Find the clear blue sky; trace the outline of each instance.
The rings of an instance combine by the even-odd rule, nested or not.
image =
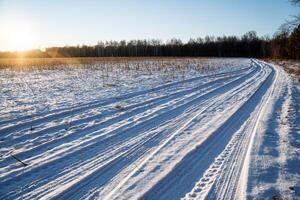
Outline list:
[[[282,23],[292,15],[298,12],[299,8],[293,6],[286,0],[105,0],[0,0],[0,51],[7,50],[10,48],[7,40],[5,37],[13,31],[18,32],[16,36],[18,38],[23,29],[30,26],[30,30],[24,30],[24,38],[29,37],[30,34],[34,35],[34,39],[30,38],[32,47],[39,47],[58,46],[82,44],[95,44],[100,40],[144,39],[153,38],[165,40],[176,37],[186,41],[190,38],[203,37],[207,35],[219,36],[226,35],[241,35],[250,30],[256,30],[259,36],[268,35],[272,35]],[[6,35],[2,32],[6,30],[11,30]]]

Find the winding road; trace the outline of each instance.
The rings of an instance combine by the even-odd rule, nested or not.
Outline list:
[[[271,102],[276,100],[274,94],[279,86],[286,83],[282,80],[284,71],[275,66],[258,60],[251,60],[249,66],[235,71],[198,77],[182,81],[169,83],[158,87],[83,104],[77,107],[66,108],[5,121],[0,122],[1,148],[11,148],[15,151],[3,151],[0,160],[0,199],[164,199],[246,199],[249,166],[253,144],[258,130]],[[11,155],[23,161],[28,166],[22,166]]]

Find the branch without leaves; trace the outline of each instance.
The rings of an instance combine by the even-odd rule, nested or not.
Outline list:
[[[284,32],[289,34],[296,28],[300,25],[300,15],[295,15],[297,16],[293,16],[293,18],[289,20],[286,20],[286,22],[280,26],[279,30],[280,32]]]

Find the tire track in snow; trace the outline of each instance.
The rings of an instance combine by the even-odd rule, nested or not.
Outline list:
[[[142,198],[150,199],[165,198],[179,198],[184,196],[187,188],[193,189],[195,183],[189,184],[186,183],[193,180],[197,174],[201,174],[205,172],[209,166],[219,154],[218,152],[222,152],[222,151],[234,132],[241,126],[251,113],[248,113],[255,109],[260,98],[262,98],[268,88],[267,86],[271,84],[273,75],[271,74],[261,82],[261,84],[252,95],[249,100],[244,103],[224,124],[210,135],[198,148],[191,152],[179,163],[174,168],[168,175],[147,192]],[[219,172],[216,170],[222,162],[218,159],[215,164],[217,164],[212,166],[213,170],[209,169],[210,170],[206,175],[213,177],[203,177],[193,191],[189,194],[187,198],[198,197],[198,193],[203,193],[203,189],[209,184],[214,182],[210,182],[215,178],[213,174]],[[176,176],[176,171],[181,171],[182,176]],[[225,153],[228,154],[228,148]],[[172,191],[175,192],[172,197]],[[167,195],[169,196],[163,196],[163,193]],[[251,102],[255,99],[255,103]],[[174,191],[176,187],[176,191]]]
[[[251,148],[253,139],[262,115],[274,90],[274,86],[276,83],[278,74],[276,70],[272,70],[273,75],[271,80],[272,82],[262,98],[256,109],[258,112],[251,115],[241,128],[235,133],[220,155],[215,158],[215,162],[211,164],[202,177],[195,185],[191,192],[187,193],[184,199],[204,199],[208,196],[209,199],[218,199],[222,198],[227,199],[245,199],[247,177],[248,177],[244,168],[249,164],[245,160],[249,158],[249,152]],[[210,192],[214,186],[214,192]],[[218,180],[217,185],[213,184]]]
[[[171,104],[174,100],[178,99],[183,96],[194,92],[195,94],[201,92],[200,89],[206,88],[212,88],[223,81],[228,81],[237,77],[238,76],[231,76],[207,82],[191,89],[181,91],[161,96],[148,100],[148,101],[135,104],[131,104],[125,108],[124,106],[124,111],[120,112],[119,110],[114,109],[111,111],[107,111],[107,113],[102,113],[97,115],[93,115],[85,118],[80,118],[76,120],[71,121],[72,125],[72,130],[78,128],[80,129],[68,135],[69,129],[65,130],[66,126],[65,124],[61,124],[43,129],[29,134],[24,134],[20,137],[14,138],[8,141],[3,144],[2,148],[9,147],[14,147],[16,152],[18,149],[12,145],[23,147],[22,149],[31,145],[35,145],[33,146],[40,149],[40,145],[38,146],[33,142],[36,141],[46,140],[46,146],[49,142],[53,143],[53,140],[68,140],[69,137],[73,137],[76,133],[80,132],[81,136],[85,132],[95,131],[104,126],[108,126],[108,124],[113,124],[125,118],[121,116],[129,117],[143,112],[148,109],[152,109],[158,106],[165,104]],[[79,128],[82,124],[97,119],[99,120],[103,118],[103,120],[96,123],[86,128]],[[25,151],[16,154],[16,156],[21,156],[28,153],[27,147]],[[53,136],[54,133],[60,131],[58,134]],[[43,133],[47,133],[46,135]],[[5,156],[2,157],[5,158]]]
[[[150,117],[155,114],[156,115],[164,113],[161,111],[168,111],[169,109],[173,109],[169,101],[168,103],[166,103],[169,107],[164,108],[156,110],[148,116],[144,116],[143,115],[141,119],[138,120],[136,119],[128,124],[129,123],[125,123],[125,125],[121,125],[115,128],[117,129],[113,130],[110,130],[109,132],[124,131],[129,127],[130,129],[130,125],[136,125],[138,121],[142,121],[143,124],[147,123],[140,120],[142,119],[147,119],[147,117]],[[51,146],[45,146],[45,150],[48,150],[52,148],[52,147],[59,148],[58,143],[60,146],[61,144],[64,151],[68,150],[66,144],[68,141],[75,146],[79,146],[78,145],[75,139],[77,139],[84,140],[80,137],[75,135],[74,139],[74,135],[68,135],[70,136],[68,140],[61,140],[64,138],[59,138],[51,144],[53,145]],[[98,130],[95,132],[89,133],[87,136],[88,131],[86,132],[83,130],[79,130],[79,132],[77,132],[86,138],[85,144],[86,143],[88,144],[86,145],[91,145],[89,142],[98,138],[98,140],[102,138],[106,139],[106,133],[98,135],[101,131],[102,130]],[[25,160],[28,164],[32,165],[33,164],[29,161],[34,159],[38,159],[38,157],[34,157],[34,153],[30,155],[31,152],[26,151],[15,155],[22,159],[25,159]],[[194,92],[196,93],[189,96],[188,96],[183,99],[178,98],[179,102],[173,102],[175,107],[176,103],[179,106],[183,104],[187,104],[190,101],[199,97],[197,96],[199,92],[199,91]],[[2,172],[4,175],[4,170],[7,171],[13,172],[13,170],[9,168],[5,168],[6,165],[7,167],[11,163],[15,162],[14,160],[9,157],[7,157],[7,159],[2,162],[1,163]],[[109,123],[111,124],[105,123],[104,122],[103,126],[97,128],[107,129],[106,125],[114,124],[110,122]],[[37,150],[42,150],[41,148],[38,147],[32,151],[34,152],[41,153]],[[214,87],[221,87],[218,85],[214,86],[209,90],[205,92],[208,92],[214,89]],[[127,113],[126,112],[122,118],[123,119],[128,117]],[[27,157],[29,154],[32,159],[26,159]],[[81,142],[81,146],[84,146],[82,140]],[[208,88],[210,88],[209,84],[207,84]],[[96,136],[92,138],[93,135],[97,135]],[[114,122],[115,122],[113,118],[112,120]],[[147,110],[144,112],[148,112]],[[118,131],[118,129],[122,130]]]
[[[42,144],[44,140],[44,142],[48,143],[50,139],[59,140],[65,139],[62,136],[68,135],[70,131],[69,129],[65,130],[67,125],[63,123],[59,125],[54,126],[42,130],[34,131],[28,130],[29,133],[16,132],[20,137],[13,136],[12,139],[7,140],[3,145],[3,149],[6,147],[12,147],[11,144],[14,144],[13,148],[15,148],[15,152],[18,157],[19,153],[17,149],[22,148],[20,155],[21,154],[26,154],[27,148],[33,145],[36,147],[40,145],[36,144]],[[74,132],[73,130],[77,128],[79,132],[88,131],[81,128],[84,121],[88,122],[90,120],[97,118],[97,114],[84,119],[81,119],[83,117],[76,117],[80,119],[73,121],[72,122],[72,133]],[[105,118],[105,121],[111,115],[118,112],[109,111],[105,114],[105,109],[104,112],[100,114],[101,118]],[[102,121],[96,123],[91,127],[87,128],[91,131],[99,128],[97,124],[100,123],[100,127],[102,127]],[[212,84],[218,82],[218,78],[217,80],[209,81],[209,80],[203,83],[204,85],[210,83]],[[130,105],[127,109],[126,107],[126,111],[130,110],[130,107],[133,108],[136,106],[140,106],[142,103],[136,105]],[[9,158],[9,154],[2,153],[2,159]],[[153,102],[157,100],[162,100],[159,98],[154,98],[153,101],[145,102],[144,104]],[[183,94],[192,91],[183,90],[181,94]],[[35,138],[35,141],[25,141],[31,138]],[[237,76],[242,74],[234,73],[233,77]],[[161,98],[167,97],[171,97],[174,95],[172,94],[163,97]],[[54,134],[50,134],[58,131],[60,132]],[[46,135],[42,134],[47,131]],[[250,69],[253,67],[249,67],[249,71]],[[101,119],[97,119],[98,122]],[[38,135],[40,137],[34,137]],[[17,143],[21,141],[21,144]],[[26,146],[22,145],[26,143]]]
[[[84,178],[84,182],[82,181],[81,181],[74,186],[69,192],[69,190],[67,191],[64,190],[62,194],[56,197],[58,199],[71,199],[75,198],[74,195],[77,195],[73,192],[76,191],[80,188],[86,187],[86,185],[87,185],[95,179],[103,174],[98,172],[97,175],[94,172],[93,174],[88,176]],[[205,108],[208,108],[212,106],[217,100],[217,98],[213,101],[214,103],[211,102],[211,100],[208,101],[210,101],[209,105]],[[134,167],[136,168],[132,170],[138,170],[139,172],[142,167],[138,163],[139,167]],[[176,129],[176,132],[181,130],[184,126],[184,125],[179,127],[179,129]],[[205,109],[202,109],[202,111],[203,113]],[[189,121],[192,119],[190,118],[187,120]],[[237,93],[240,91],[236,91]],[[172,135],[171,138],[173,135],[172,133]],[[193,116],[192,118],[194,118]],[[185,122],[184,124],[186,124]],[[168,138],[170,138],[169,136]]]

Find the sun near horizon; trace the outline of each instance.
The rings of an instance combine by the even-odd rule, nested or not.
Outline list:
[[[37,35],[33,27],[30,23],[30,22],[22,20],[17,20],[11,21],[13,20],[7,20],[7,23],[3,26],[6,28],[4,28],[2,33],[2,37],[4,37],[7,42],[7,46],[8,45],[6,50],[11,52],[31,50],[32,49],[37,49],[36,45],[37,41]]]

